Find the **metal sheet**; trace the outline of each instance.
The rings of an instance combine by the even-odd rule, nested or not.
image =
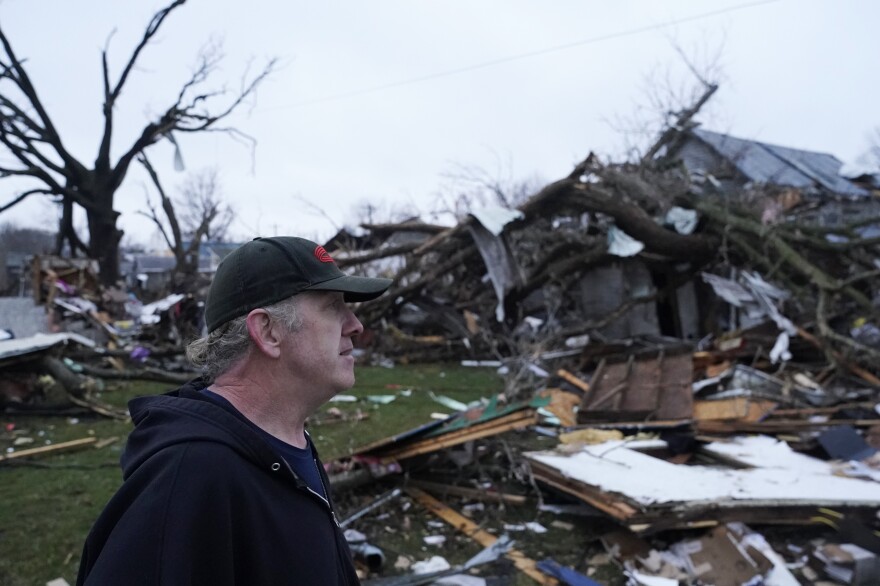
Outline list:
[[[17,338],[9,340],[0,341],[0,360],[44,351],[54,346],[71,341],[90,347],[94,347],[95,343],[91,340],[80,335],[68,333],[58,333],[54,334],[39,334],[26,338]]]

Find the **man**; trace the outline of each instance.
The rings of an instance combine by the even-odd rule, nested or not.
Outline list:
[[[354,385],[352,338],[364,330],[345,302],[370,300],[384,293],[391,280],[345,276],[322,247],[299,237],[258,238],[233,251],[219,266],[206,301],[205,314],[208,336],[191,343],[187,354],[202,370],[203,376],[166,395],[133,399],[129,405],[135,426],[122,457],[124,483],[97,520],[85,543],[77,585],[315,585],[358,584],[348,548],[337,521],[323,467],[304,427],[306,419],[335,394]]]

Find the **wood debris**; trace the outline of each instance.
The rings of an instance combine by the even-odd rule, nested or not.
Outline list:
[[[88,437],[80,439],[73,440],[56,444],[21,450],[5,454],[0,454],[0,462],[48,455],[77,450],[98,443],[98,439],[94,437]]]

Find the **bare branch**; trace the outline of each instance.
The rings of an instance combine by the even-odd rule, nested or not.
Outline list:
[[[162,204],[162,208],[165,213],[172,231],[173,236],[173,240],[169,239],[163,225],[148,199],[148,206],[150,204],[151,216],[154,222],[158,226],[170,248],[175,251],[176,256],[182,241],[180,228],[177,219],[173,205],[164,190],[157,173],[147,157],[146,153],[139,153],[138,160],[145,168],[151,180],[159,193]]]
[[[147,194],[147,205],[149,209],[149,213],[142,211],[137,211],[136,213],[150,219],[155,225],[159,231],[169,249],[173,249],[173,243],[168,234],[162,221],[149,198]]]
[[[118,185],[124,177],[132,160],[141,152],[165,134],[172,131],[189,132],[199,132],[208,130],[214,123],[225,118],[248,97],[254,93],[261,82],[274,70],[278,59],[272,59],[258,75],[244,86],[243,90],[224,111],[218,114],[212,115],[205,112],[192,112],[197,104],[212,97],[219,96],[223,92],[213,92],[202,94],[192,99],[188,105],[182,105],[185,90],[179,94],[176,102],[166,110],[157,122],[148,124],[127,152],[122,155],[115,165],[113,173],[113,184]],[[191,88],[204,79],[205,72],[199,66],[184,87]],[[224,131],[240,136],[247,136],[242,133],[225,129]]]
[[[4,77],[8,78],[21,92],[27,101],[34,109],[42,123],[42,137],[56,152],[63,161],[65,165],[78,170],[83,167],[67,152],[49,116],[37,94],[25,69],[13,50],[5,34],[0,27],[0,43],[10,63],[4,71]]]
[[[339,231],[341,227],[323,208],[306,199],[303,195],[293,195],[291,199],[305,206],[307,212],[325,219],[332,225],[335,230]]]
[[[33,189],[21,193],[8,203],[0,207],[0,213],[1,213],[11,208],[19,203],[31,195],[38,194],[51,194],[52,192],[48,190],[42,189]]]
[[[146,29],[143,37],[133,52],[122,72],[114,88],[110,94],[110,99],[111,105],[118,97],[126,81],[140,54],[152,38],[157,32],[168,15],[175,9],[184,4],[187,0],[176,0],[169,5],[155,14]]]
[[[245,100],[254,94],[260,83],[274,71],[278,63],[278,58],[272,58],[266,65],[260,73],[244,85],[234,100],[230,103],[226,109],[217,114],[212,115],[204,114],[198,114],[188,111],[195,107],[198,103],[223,92],[210,93],[197,97],[184,112],[181,112],[175,130],[187,132],[194,132],[206,129],[216,122],[225,118],[230,114]],[[188,127],[186,122],[196,122]]]

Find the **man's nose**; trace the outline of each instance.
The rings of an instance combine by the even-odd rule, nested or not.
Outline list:
[[[343,332],[344,335],[350,337],[358,335],[364,331],[363,325],[349,308],[347,318]]]

